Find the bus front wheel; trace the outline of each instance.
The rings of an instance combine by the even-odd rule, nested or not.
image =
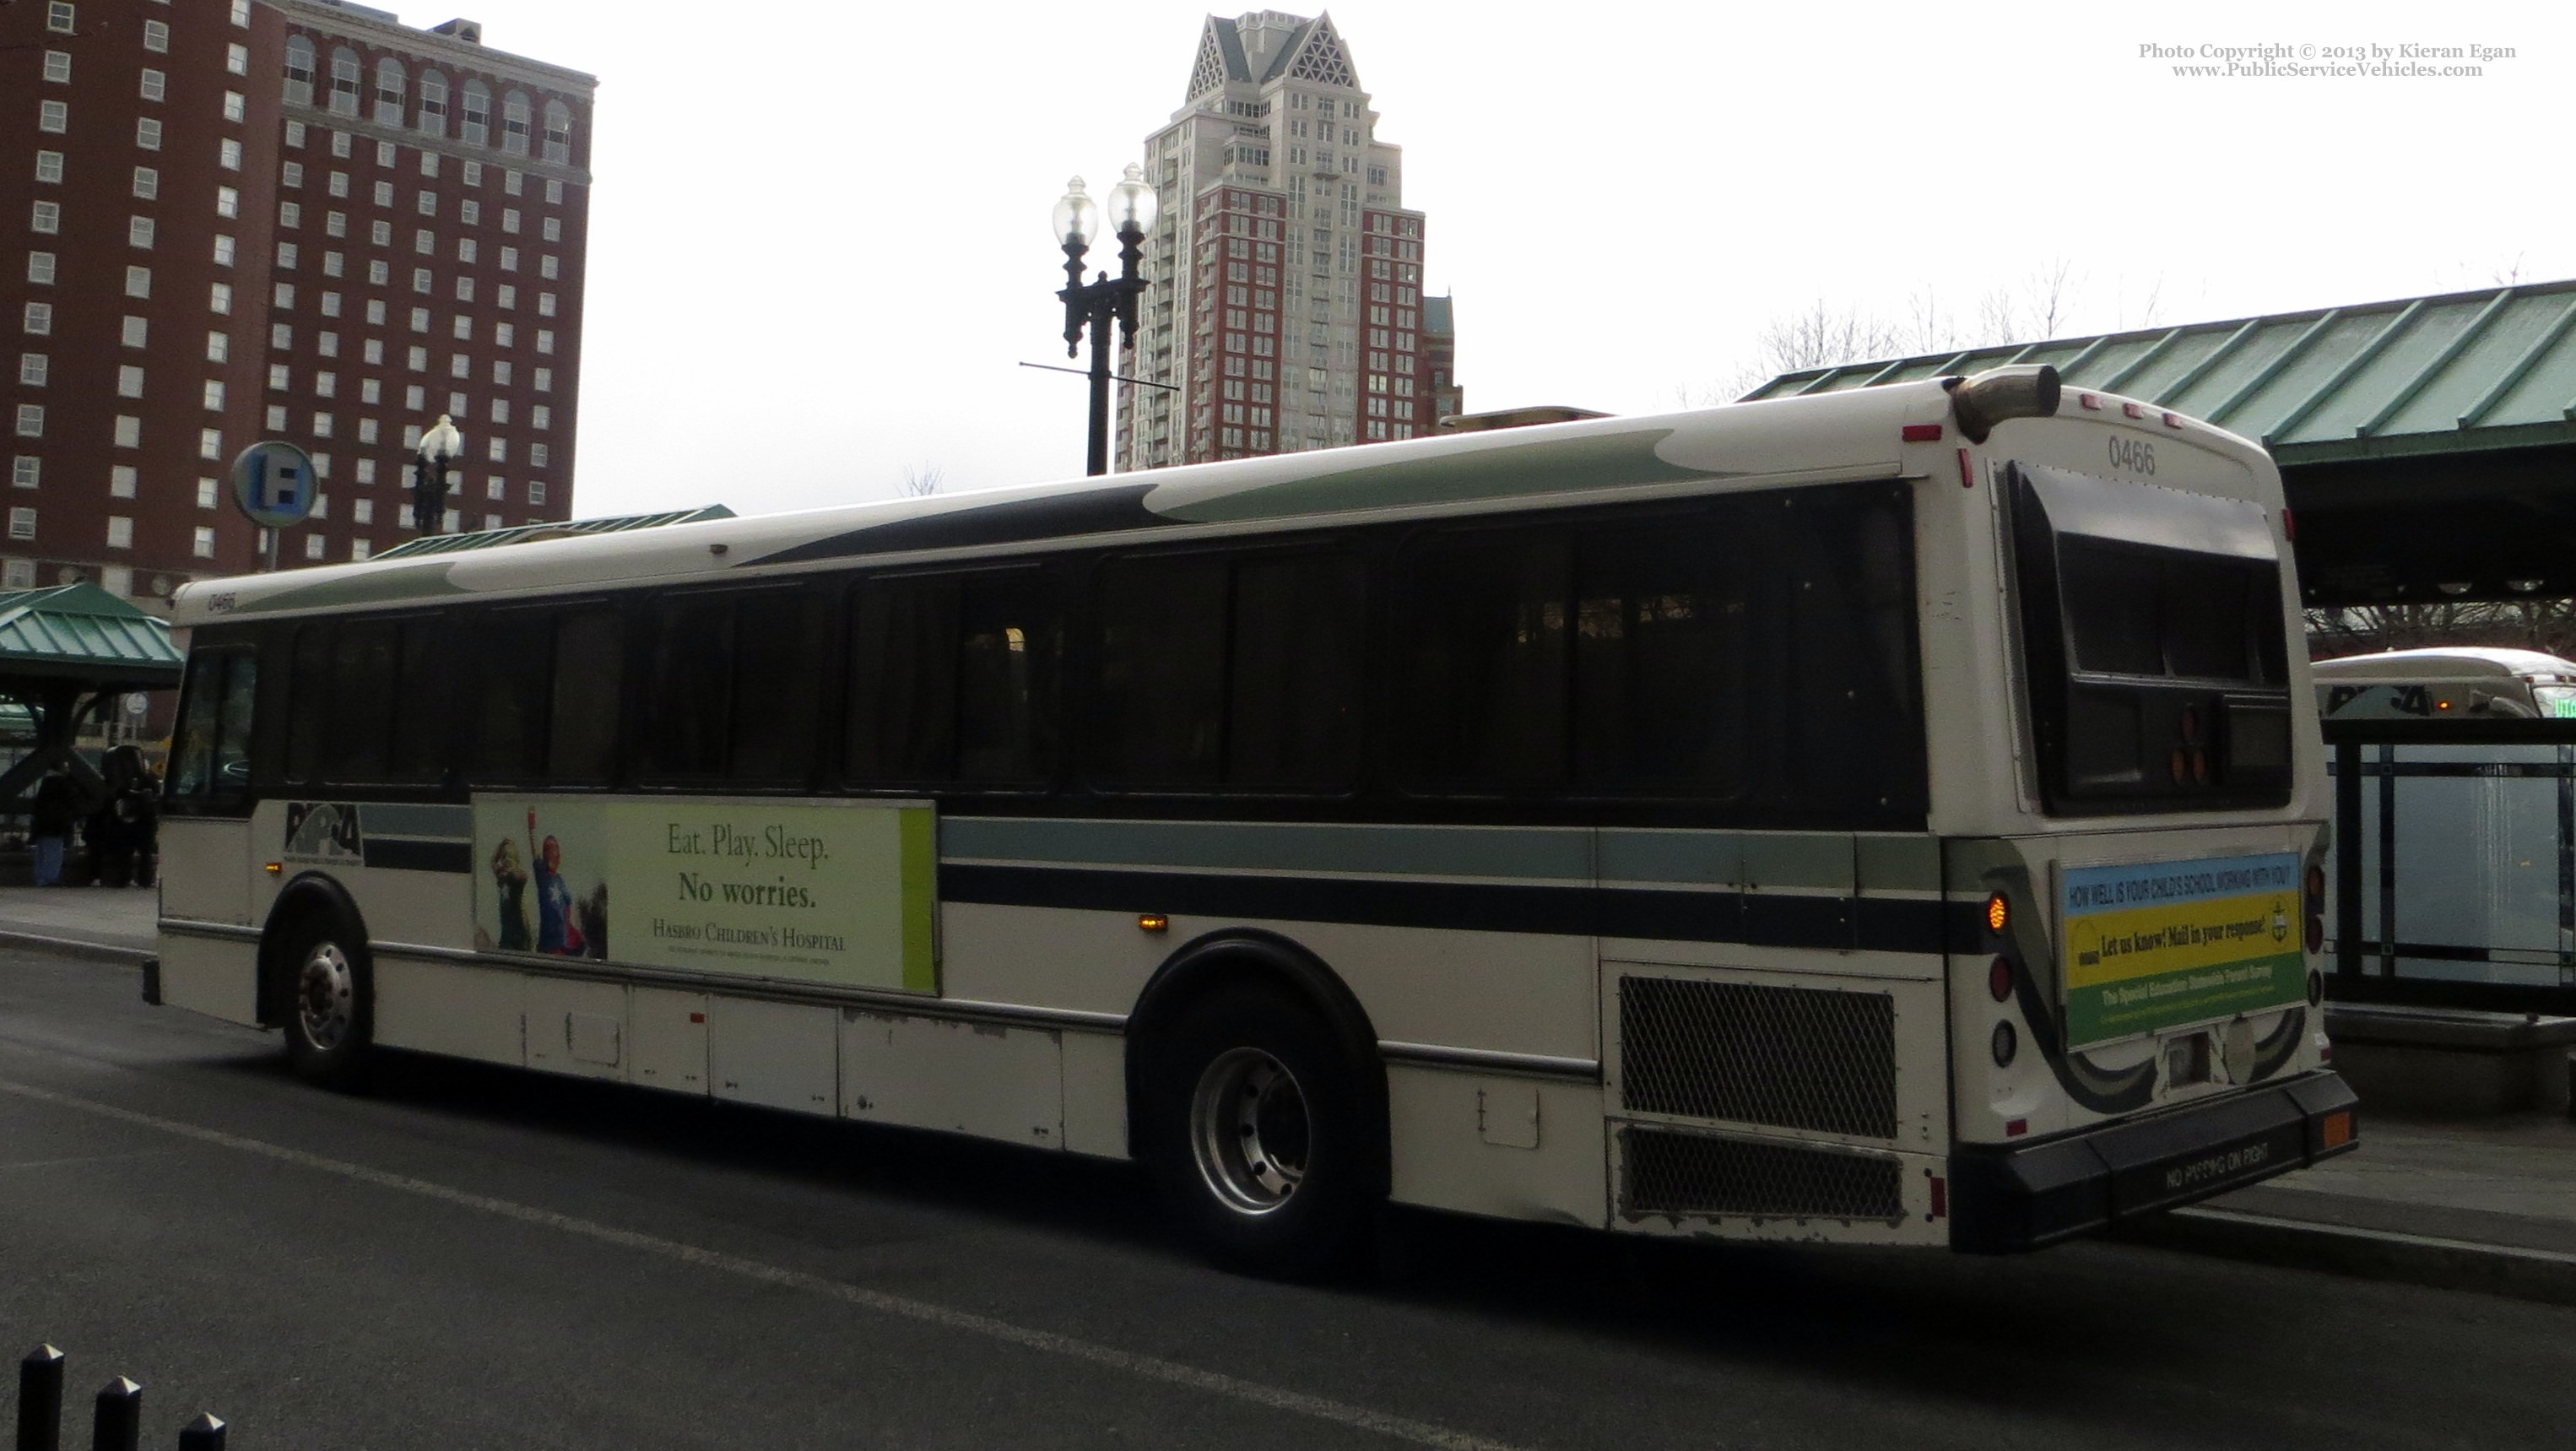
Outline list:
[[[1348,1263],[1365,1242],[1377,1197],[1373,1168],[1385,1155],[1360,1090],[1361,1075],[1375,1066],[1358,1063],[1322,1018],[1297,997],[1282,989],[1256,984],[1220,989],[1184,1007],[1164,1038],[1152,1082],[1151,1167],[1165,1199],[1188,1231],[1222,1266],[1253,1273],[1286,1277],[1316,1276]]]
[[[284,977],[280,994],[287,1060],[295,1074],[306,1082],[343,1092],[360,1087],[372,1039],[372,979],[364,946],[336,920],[317,914],[298,919],[280,940],[278,958]]]

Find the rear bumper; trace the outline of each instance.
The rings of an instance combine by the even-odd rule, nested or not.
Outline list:
[[[2357,1098],[2337,1073],[2317,1072],[2244,1094],[2041,1142],[2014,1146],[1962,1146],[1950,1156],[1951,1247],[1971,1253],[2006,1253],[2033,1249],[2275,1176],[2357,1148]],[[2342,1115],[2340,1130],[2329,1144],[2328,1119]]]

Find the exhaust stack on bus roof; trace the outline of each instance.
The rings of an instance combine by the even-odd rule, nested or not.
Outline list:
[[[1950,393],[1953,411],[1961,430],[1972,443],[1983,444],[1996,423],[2012,418],[2055,416],[2061,397],[2061,379],[2052,365],[1993,368],[1970,377],[1943,380]]]

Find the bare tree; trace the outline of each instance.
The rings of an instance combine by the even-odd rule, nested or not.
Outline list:
[[[925,463],[905,466],[901,494],[908,497],[926,497],[940,493],[944,478],[944,468],[936,464]]]
[[[2310,654],[2322,658],[2397,649],[2474,645],[2530,649],[2563,657],[2576,653],[2576,601],[2560,597],[2496,601],[2452,601],[2354,606],[2306,611]]]

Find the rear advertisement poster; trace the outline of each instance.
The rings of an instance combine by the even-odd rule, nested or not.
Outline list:
[[[799,803],[737,799],[478,795],[474,801],[474,945],[478,951],[524,953],[838,986],[934,992],[935,858],[933,808],[920,803]]]
[[[2306,973],[2296,916],[2299,906],[2299,858],[2292,853],[2199,861],[2072,869],[2064,875],[2063,918],[2067,1042],[2076,1048],[2172,1026],[2276,1008],[2306,999]]]

